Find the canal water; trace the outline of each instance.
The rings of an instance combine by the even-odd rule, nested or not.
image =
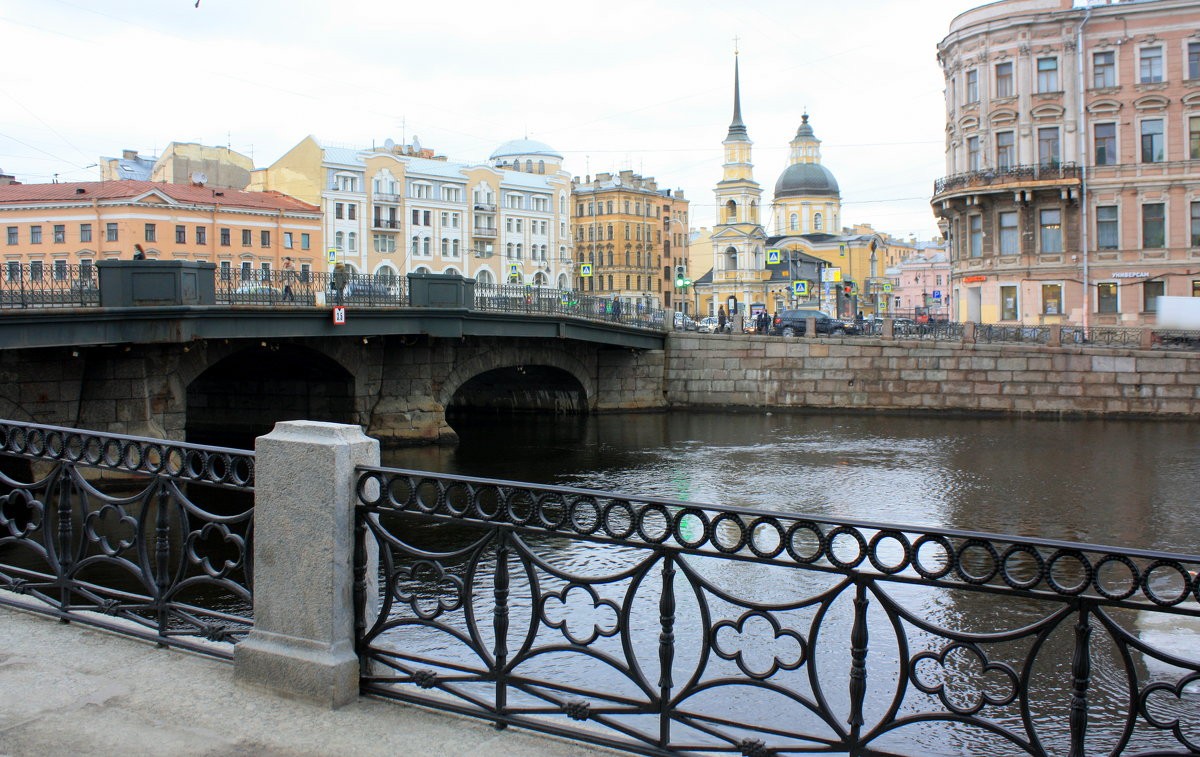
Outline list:
[[[467,475],[590,488],[705,503],[920,526],[935,526],[1196,554],[1200,551],[1200,424],[1176,422],[925,417],[690,411],[576,418],[523,416],[500,419],[455,419],[460,445],[385,450],[384,465]],[[997,598],[992,595],[891,585],[891,597],[918,618],[961,635],[1008,633],[1045,620],[1059,605]],[[1028,671],[1031,719],[1050,753],[1065,754],[1074,631],[1070,618],[1047,635],[1037,661]],[[1113,713],[1129,711],[1122,652],[1108,633],[1094,632],[1088,753],[1106,753],[1120,740]],[[761,602],[784,602],[831,588],[833,580],[821,574],[712,560],[696,569],[721,588]],[[942,721],[916,724],[881,738],[875,746],[902,754],[1000,756],[1025,752],[984,729]],[[914,630],[905,653],[876,602],[869,614],[872,629],[867,723],[880,722],[897,687],[900,657],[944,650],[946,638]],[[1013,689],[1008,679],[961,645],[943,658],[943,669],[921,672],[926,685],[943,684],[949,700],[966,709],[981,691],[998,700]],[[1200,620],[1114,610],[1113,619],[1140,641],[1189,660],[1200,661]],[[843,682],[820,695],[845,713],[850,602],[837,602],[821,624],[826,643],[820,678]],[[617,573],[643,553],[555,539],[541,556],[563,568],[594,576]],[[1200,737],[1200,687],[1193,685],[1179,698],[1150,704],[1161,723],[1177,717],[1194,744]],[[658,616],[652,605],[630,622],[645,669],[654,669]],[[605,681],[605,666],[577,656],[538,672],[565,681]],[[991,662],[1007,663],[1019,676],[1032,640],[1027,636],[978,646]],[[767,707],[756,694],[726,690],[716,709],[731,718],[753,720]],[[687,626],[701,614],[694,597],[683,592],[675,628],[680,658],[697,659],[697,645],[687,649]],[[1135,652],[1132,660],[1140,680],[1177,681],[1184,671]],[[1179,746],[1173,736],[1138,726],[1129,744],[1143,749]],[[1011,704],[984,710],[995,724],[1022,733],[1020,708]],[[932,699],[911,688],[898,713],[915,716],[929,709]],[[812,610],[777,614],[803,631],[812,618]],[[803,691],[808,685],[803,669],[795,676],[783,672],[775,680]],[[437,656],[446,638],[431,634],[420,651]],[[676,659],[676,681],[688,680],[688,665]],[[450,548],[432,533],[421,546]],[[516,602],[523,582],[518,577],[512,590]]]

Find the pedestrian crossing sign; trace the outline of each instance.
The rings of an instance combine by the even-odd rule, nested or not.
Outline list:
[[[767,264],[776,264],[780,263],[780,249],[766,249],[767,257]]]
[[[332,263],[336,262],[337,248],[330,248],[327,250],[328,258],[328,262]]]
[[[803,280],[793,281],[793,291],[795,295],[808,295],[808,282]]]
[[[520,265],[516,263],[510,263],[509,266],[509,276],[520,276]]]
[[[584,277],[588,277],[593,275],[592,270],[592,263],[584,263],[580,265],[580,276]]]

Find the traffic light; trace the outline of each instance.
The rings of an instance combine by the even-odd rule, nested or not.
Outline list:
[[[843,291],[846,296],[850,296],[852,293],[852,287],[850,283],[845,283],[843,286]]]
[[[680,288],[684,287],[684,282],[686,278],[686,272],[684,266],[678,264],[675,269],[675,287]]]

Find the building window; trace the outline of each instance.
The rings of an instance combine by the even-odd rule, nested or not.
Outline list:
[[[1062,252],[1061,209],[1041,209],[1039,213],[1041,253],[1055,253]]]
[[[1165,289],[1164,282],[1160,280],[1143,281],[1143,311],[1148,312],[1157,312],[1157,298],[1165,295]]]
[[[1017,290],[1017,286],[999,286],[1000,304],[1000,319],[1003,321],[1015,321],[1019,319],[1018,313]]]
[[[967,147],[968,165],[967,167],[969,171],[978,171],[980,168],[980,138],[976,136],[966,138]]]
[[[17,245],[19,242],[19,228],[15,226],[9,226],[7,229],[7,245]]]
[[[356,220],[356,213],[357,203],[347,203],[347,216],[349,220]]]
[[[260,233],[260,246],[264,248],[269,248],[271,245],[271,235],[270,231],[266,230],[262,230]]]
[[[1194,116],[1189,118],[1189,153],[1190,159],[1195,160],[1200,159],[1200,117]]]
[[[1143,243],[1143,248],[1165,248],[1165,205],[1161,203],[1149,203],[1142,205]]]
[[[176,225],[175,230],[175,242],[178,244],[186,244],[186,227],[182,225]]]
[[[1001,170],[1006,170],[1012,168],[1016,163],[1014,132],[1010,131],[996,133],[996,156],[997,168]]]
[[[1093,88],[1107,88],[1116,86],[1115,55],[1112,50],[1093,53]]]
[[[792,212],[789,217],[789,230],[793,231],[798,230],[799,226],[798,221],[798,214]]]
[[[1013,62],[1002,62],[995,65],[995,75],[996,97],[999,98],[1009,97],[1014,94],[1013,81]]]
[[[970,257],[977,258],[982,256],[982,215],[972,215],[968,217],[970,253]]]
[[[54,263],[54,279],[58,281],[63,281],[67,279],[68,275],[68,268],[66,260],[56,260]]]
[[[974,69],[966,72],[965,103],[973,103],[978,102],[979,98],[978,89],[978,71]]]
[[[80,224],[80,242],[92,242],[92,228],[91,224]]]
[[[196,226],[195,231],[196,245],[207,245],[206,234],[206,228],[202,226]]]
[[[1118,206],[1097,206],[1096,211],[1096,225],[1097,249],[1119,249]]]
[[[1058,315],[1062,313],[1062,288],[1060,284],[1042,284],[1042,314],[1047,315]]]
[[[350,252],[357,252],[357,232],[349,232],[347,235],[347,250]],[[394,244],[391,250],[394,251]]]
[[[1118,293],[1117,284],[1113,282],[1101,282],[1096,285],[1096,305],[1098,313],[1118,313]]]
[[[301,249],[306,250],[310,249],[310,234],[306,233],[301,233]]]
[[[241,235],[242,239],[241,241],[243,247],[248,247],[252,246],[252,231],[249,229],[243,229]]]
[[[1162,47],[1147,47],[1139,50],[1139,83],[1157,83],[1163,80]]]
[[[1116,123],[1103,123],[1094,125],[1094,157],[1096,165],[1113,165],[1117,163]]]
[[[335,219],[344,219],[344,203],[338,202],[335,205],[335,214],[334,212]]]
[[[1056,166],[1061,160],[1060,150],[1059,127],[1044,127],[1038,129],[1038,147],[1039,163],[1043,166]]]
[[[814,214],[814,229],[821,231],[823,223],[822,214],[818,212]]]
[[[144,224],[144,241],[149,242],[156,242],[156,225],[151,223]]]
[[[1018,214],[1015,210],[998,213],[999,239],[1000,255],[1014,255],[1019,254],[1019,241]]]
[[[65,224],[57,224],[53,226],[53,243],[65,243]]]
[[[42,244],[42,227],[39,225],[35,225],[30,227],[30,244]]]
[[[285,249],[293,249],[293,234],[290,232],[284,232],[283,237],[283,245]]]
[[[1190,233],[1190,247],[1200,247],[1200,202],[1192,202],[1190,205],[1190,216],[1191,220]]]
[[[220,246],[227,247],[231,245],[231,230],[228,228],[221,228],[219,232]]]
[[[1141,162],[1146,163],[1162,162],[1164,158],[1164,144],[1163,121],[1159,119],[1148,119],[1141,121],[1140,125],[1141,135]]]
[[[1200,78],[1200,43],[1194,42],[1188,44],[1188,55],[1187,59],[1188,73],[1188,79],[1195,79]]]
[[[1058,79],[1058,61],[1056,57],[1049,58],[1039,58],[1037,61],[1037,86],[1036,91],[1039,93],[1057,92],[1059,90]]]
[[[118,223],[106,223],[106,242],[114,242],[118,241]]]
[[[35,260],[30,262],[29,267],[31,281],[41,281],[44,274],[44,263],[40,260]]]

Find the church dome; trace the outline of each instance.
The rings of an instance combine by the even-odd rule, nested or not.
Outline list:
[[[796,163],[788,167],[780,176],[775,187],[775,198],[811,196],[838,196],[840,192],[838,184],[832,173],[820,163]]]
[[[503,143],[491,154],[489,159],[493,160],[503,158],[534,156],[548,157],[562,160],[563,156],[548,145],[539,141],[528,139],[516,139]]]

